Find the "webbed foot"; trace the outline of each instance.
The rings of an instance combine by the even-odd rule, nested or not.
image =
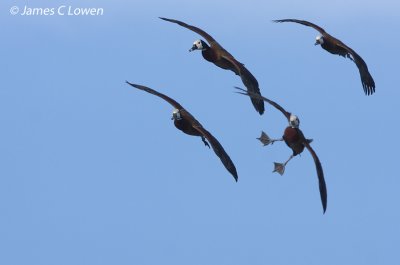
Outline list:
[[[288,162],[295,156],[293,155],[291,155],[287,161],[283,163],[280,163],[274,162],[274,168],[273,172],[277,172],[278,173],[282,176],[283,175],[285,171],[285,167]]]
[[[285,164],[274,162],[274,168],[273,172],[277,172],[278,173],[282,176],[284,174],[285,168]]]
[[[261,135],[259,138],[255,138],[257,139],[264,145],[262,146],[270,145],[268,144],[272,144],[276,141],[281,141],[284,139],[272,139],[263,131],[262,130]]]

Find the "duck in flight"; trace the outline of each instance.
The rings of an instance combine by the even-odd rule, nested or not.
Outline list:
[[[196,27],[177,20],[160,17],[160,19],[174,23],[193,31],[204,37],[209,44],[202,40],[196,40],[192,47],[189,51],[200,50],[202,51],[203,58],[208,61],[213,63],[220,68],[230,70],[241,77],[243,83],[246,87],[248,91],[260,95],[260,91],[258,82],[256,79],[244,65],[238,61],[227,51],[212,37],[207,33],[201,29]],[[256,110],[261,116],[264,112],[264,103],[261,99],[251,98],[252,103]]]
[[[283,19],[281,20],[274,20],[273,22],[279,23],[286,22],[292,22],[297,23],[314,28],[321,34],[316,37],[316,41],[315,45],[321,45],[322,48],[331,53],[334,54],[349,58],[355,63],[359,70],[360,75],[363,88],[366,95],[372,95],[375,91],[375,84],[374,80],[368,70],[368,68],[365,62],[356,52],[341,41],[337,39],[329,34],[322,28],[310,22],[304,20],[290,19]]]
[[[325,213],[327,206],[327,190],[323,171],[322,166],[319,159],[317,155],[311,146],[312,139],[307,139],[302,132],[299,127],[300,123],[299,118],[291,113],[282,108],[279,104],[269,99],[249,92],[237,87],[235,88],[239,90],[238,93],[246,95],[253,97],[261,98],[268,103],[283,113],[283,115],[288,119],[289,125],[285,130],[282,138],[278,139],[272,139],[264,132],[261,133],[261,137],[257,138],[264,146],[272,144],[276,141],[285,141],[288,147],[292,149],[293,152],[289,159],[283,163],[274,162],[274,172],[278,172],[280,175],[284,175],[285,167],[290,160],[297,155],[302,153],[305,147],[307,148],[314,160],[316,168],[319,184],[319,188],[321,200],[323,208],[323,213]]]
[[[225,167],[232,175],[237,182],[238,178],[238,175],[234,164],[222,146],[217,139],[198,122],[190,113],[177,102],[171,98],[165,95],[145,86],[129,83],[131,82],[125,81],[131,86],[157,96],[163,99],[169,103],[174,107],[172,118],[174,122],[175,127],[180,130],[186,134],[194,136],[200,136],[204,144],[210,148],[209,142],[212,148],[217,156],[218,156]]]

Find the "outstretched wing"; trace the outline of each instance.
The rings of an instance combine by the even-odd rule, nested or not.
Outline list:
[[[273,106],[277,109],[282,112],[284,116],[288,119],[289,122],[290,118],[290,112],[288,112],[282,107],[277,103],[265,97],[258,94],[254,93],[250,91],[247,91],[241,88],[237,87],[234,87],[240,91],[236,93],[246,95],[252,98],[261,99],[266,102]]]
[[[316,166],[317,174],[319,182],[319,188],[321,200],[322,201],[323,211],[325,213],[327,206],[327,190],[323,171],[322,166],[318,157],[315,152],[312,148],[309,143],[305,138],[303,142],[303,143],[306,148],[308,149],[312,156],[314,160]]]
[[[363,88],[366,95],[372,95],[375,91],[375,83],[371,75],[368,70],[368,68],[365,62],[355,51],[339,40],[335,38],[334,38],[336,41],[336,45],[342,49],[344,53],[345,54],[339,54],[345,57],[347,57],[354,61],[358,68],[360,73],[360,76]]]
[[[216,155],[218,156],[225,167],[232,175],[235,179],[237,181],[238,181],[238,177],[236,169],[234,164],[222,146],[216,138],[209,132],[203,127],[199,124],[198,125],[194,125],[194,128],[200,132],[208,141],[211,145]]]
[[[292,22],[297,23],[314,28],[315,29],[321,33],[321,34],[325,34],[326,33],[325,30],[317,25],[310,22],[304,20],[292,19],[283,19],[279,20],[273,20],[273,22],[277,23],[288,22]]]
[[[157,96],[163,99],[169,103],[177,109],[183,109],[183,108],[179,103],[167,96],[152,89],[148,87],[131,83],[127,81],[125,82],[130,85],[132,85],[131,86],[147,92]]]
[[[212,37],[207,33],[201,29],[196,27],[177,20],[165,18],[163,17],[159,17],[160,19],[174,23],[193,31],[197,33],[206,39],[209,44],[212,45],[217,42],[215,40],[213,37]]]

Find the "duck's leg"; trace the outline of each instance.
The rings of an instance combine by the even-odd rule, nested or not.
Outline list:
[[[272,144],[276,141],[283,141],[283,138],[277,139],[272,139],[263,131],[262,130],[261,135],[259,138],[256,138],[265,146],[271,144]]]
[[[280,163],[274,162],[274,168],[273,172],[276,172],[280,174],[281,175],[285,174],[284,173],[286,164],[294,157],[293,153],[286,162],[282,163]]]
[[[210,147],[204,136],[201,136],[201,138],[203,142],[205,145],[205,147],[206,145],[209,149]]]

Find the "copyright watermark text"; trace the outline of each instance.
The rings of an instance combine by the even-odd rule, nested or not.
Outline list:
[[[57,7],[30,7],[26,5],[22,7],[12,6],[9,11],[11,15],[30,16],[101,16],[105,13],[103,8],[85,7],[76,7],[65,5],[61,5]]]

